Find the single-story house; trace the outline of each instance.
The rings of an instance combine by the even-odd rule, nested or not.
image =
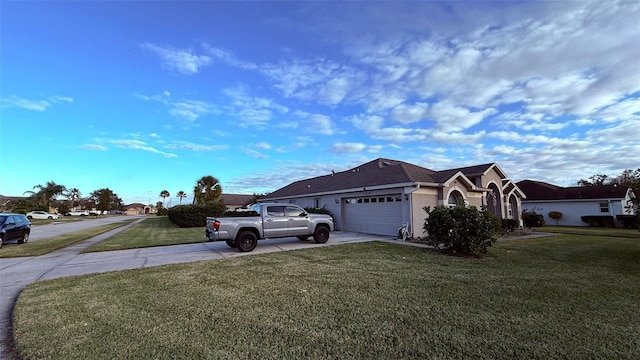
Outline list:
[[[221,194],[220,197],[226,206],[227,210],[231,211],[235,210],[239,210],[248,209],[252,203],[254,199],[254,195],[238,194]]]
[[[336,230],[393,236],[397,235],[399,228],[406,226],[408,231],[415,236],[422,236],[422,229],[426,215],[424,207],[442,205],[452,206],[463,205],[480,207],[485,206],[498,217],[520,219],[521,202],[525,195],[516,184],[509,180],[503,170],[495,163],[446,170],[436,171],[401,161],[379,158],[348,170],[294,182],[267,195],[259,202],[278,202],[293,203],[302,207],[325,208],[333,214]]]
[[[156,214],[157,210],[154,206],[149,205],[145,205],[141,203],[133,203],[126,206],[125,214],[128,215],[152,214]]]
[[[617,215],[635,215],[632,201],[636,196],[630,187],[612,185],[590,186],[562,187],[540,181],[528,180],[517,182],[517,186],[527,194],[527,199],[522,201],[522,210],[533,211],[544,216],[546,224],[551,225],[556,224],[555,220],[551,219],[548,214],[552,211],[560,212],[562,216],[557,225],[572,226],[589,226],[581,220],[581,216],[611,216],[614,220]]]

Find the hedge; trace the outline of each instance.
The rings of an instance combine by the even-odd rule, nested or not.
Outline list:
[[[581,220],[591,226],[604,227],[614,227],[615,225],[614,219],[613,216],[607,215],[591,215],[587,216],[581,216]]]
[[[183,228],[194,227],[204,227],[206,224],[206,217],[220,216],[224,214],[226,207],[221,201],[217,201],[208,204],[186,205],[179,205],[168,209],[167,214],[170,221],[178,226]]]

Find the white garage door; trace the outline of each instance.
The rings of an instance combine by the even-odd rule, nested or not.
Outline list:
[[[349,231],[372,234],[396,236],[398,228],[402,225],[402,198],[400,194],[394,194],[390,195],[384,195],[348,198],[343,199],[345,231]]]

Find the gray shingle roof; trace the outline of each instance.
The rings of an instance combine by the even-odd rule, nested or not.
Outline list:
[[[564,200],[587,199],[624,199],[629,188],[624,186],[615,186],[611,185],[597,186],[561,187],[543,182],[531,180],[524,180],[517,183],[517,185],[526,195],[528,200]]]
[[[294,182],[267,195],[266,199],[275,198],[306,195],[377,186],[420,182],[433,183],[442,183],[446,181],[459,171],[472,174],[480,174],[494,164],[488,164],[456,169],[452,169],[441,171],[436,171],[405,162],[383,158],[379,158],[348,170],[302,180]]]

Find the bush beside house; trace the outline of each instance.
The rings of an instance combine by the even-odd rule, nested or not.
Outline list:
[[[423,208],[427,214],[423,228],[426,234],[425,242],[446,253],[460,255],[482,256],[486,254],[489,247],[493,245],[502,226],[501,220],[484,209],[479,210],[475,207],[467,207],[459,206],[453,207],[437,206],[432,209],[428,207]]]

